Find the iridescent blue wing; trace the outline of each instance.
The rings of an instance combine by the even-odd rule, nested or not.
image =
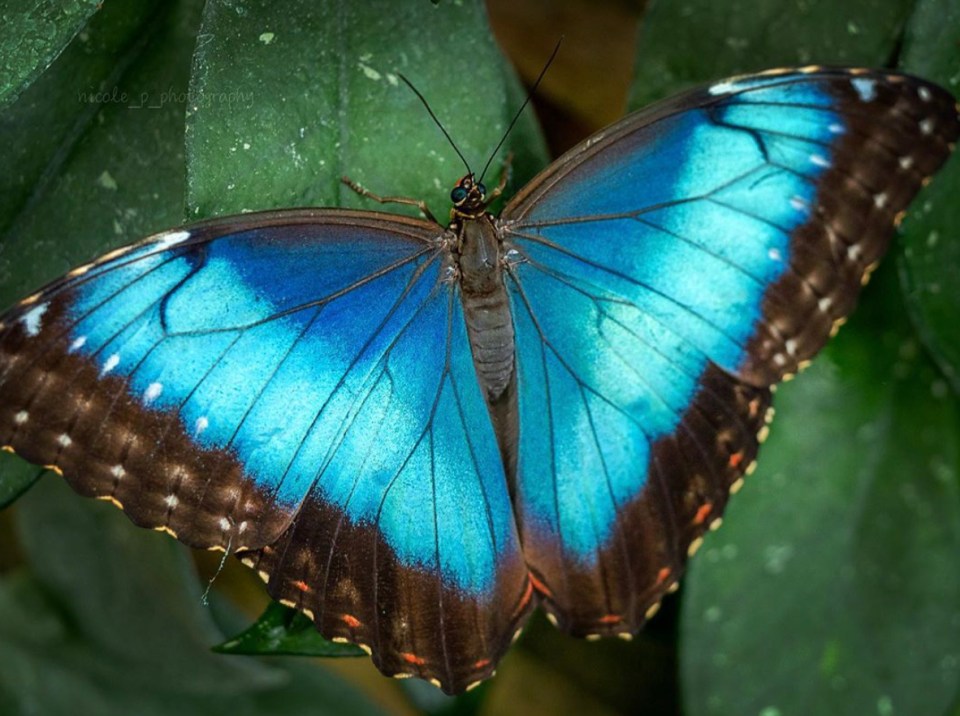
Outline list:
[[[501,223],[512,266],[511,289],[517,336],[520,438],[515,501],[523,548],[545,607],[563,629],[579,635],[634,633],[673,585],[707,525],[716,524],[727,500],[754,459],[768,413],[771,385],[802,367],[852,309],[863,278],[884,253],[896,222],[923,182],[943,164],[960,131],[954,99],[939,87],[907,76],[878,72],[810,69],[741,77],[695,91],[631,116],[588,140],[552,165],[506,207]]]
[[[455,282],[444,281],[442,229],[425,222],[361,212],[285,211],[217,221],[158,236],[79,268],[5,314],[0,335],[0,443],[38,464],[53,465],[80,493],[117,502],[136,524],[170,532],[192,547],[227,549],[261,571],[272,596],[311,614],[324,636],[364,644],[387,674],[416,674],[456,691],[488,675],[532,603],[496,441],[475,374]]]

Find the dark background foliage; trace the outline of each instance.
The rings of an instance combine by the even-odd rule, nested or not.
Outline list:
[[[475,713],[826,714],[960,714],[960,290],[960,164],[956,159],[917,201],[889,257],[866,290],[857,314],[809,371],[777,392],[777,418],[757,470],[695,559],[681,590],[634,642],[587,643],[562,636],[537,617],[491,683],[451,700],[426,684],[383,680],[365,659],[261,659],[213,654],[209,648],[242,630],[267,603],[257,580],[230,562],[216,578],[207,608],[200,597],[219,564],[211,555],[193,555],[165,536],[137,530],[113,507],[76,498],[55,476],[41,480],[0,517],[0,714]],[[559,151],[624,113],[693,83],[773,66],[815,63],[900,67],[960,91],[960,8],[954,0],[662,0],[643,5],[625,0],[491,0],[486,7],[474,1],[218,0],[46,0],[0,10],[0,301],[4,306],[98,252],[188,220],[258,208],[303,205],[364,205],[337,181],[344,172],[377,191],[423,197],[441,217],[462,166],[396,73],[412,78],[474,166],[483,164],[560,34],[567,38],[535,101],[546,140],[529,114],[511,136],[518,187]],[[35,479],[38,470],[4,453],[0,468],[0,505],[12,502]],[[286,650],[302,650],[282,613],[270,612],[253,650],[270,650],[278,634]]]

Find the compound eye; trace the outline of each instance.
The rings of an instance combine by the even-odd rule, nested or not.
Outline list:
[[[463,202],[467,197],[468,193],[466,189],[461,186],[456,186],[451,192],[451,200],[456,204]]]

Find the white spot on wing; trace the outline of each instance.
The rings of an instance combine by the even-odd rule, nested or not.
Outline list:
[[[201,416],[196,420],[195,425],[195,434],[199,435],[206,430],[209,425],[209,419],[205,416]]]
[[[768,256],[771,260],[779,262],[783,260],[782,254],[779,249],[775,248],[770,248],[768,251]]]
[[[909,156],[905,156],[900,158],[899,163],[900,167],[904,170],[908,170],[913,164],[913,158]]]
[[[816,166],[827,168],[831,167],[831,162],[825,157],[819,154],[814,154],[810,156],[810,162]]]
[[[737,91],[738,88],[736,82],[724,81],[711,86],[708,91],[712,95],[725,95]]]
[[[163,385],[158,382],[152,382],[147,388],[144,393],[144,400],[146,403],[150,403],[161,395],[163,390]]]
[[[170,494],[164,498],[164,502],[167,506],[171,508],[175,508],[179,503],[179,501],[176,495]]]
[[[119,363],[120,359],[119,354],[115,353],[108,357],[103,366],[101,371],[101,375],[105,375],[114,369]]]
[[[190,238],[190,231],[180,230],[182,231],[170,232],[160,237],[157,242],[157,247],[165,249],[178,244]]]
[[[86,336],[79,336],[72,342],[69,348],[69,352],[74,352],[78,350],[84,346],[87,340]]]
[[[122,466],[118,464],[113,466],[110,471],[113,476],[118,479],[122,479],[126,475],[126,471]]]
[[[48,307],[48,303],[43,303],[36,306],[21,316],[20,320],[23,324],[28,336],[32,337],[38,335],[41,327],[41,320]]]
[[[919,124],[919,127],[922,134],[927,135],[931,134],[933,130],[933,122],[930,118],[922,120]]]
[[[226,518],[221,518],[219,522],[219,526],[222,531],[229,531],[231,527],[230,521]]]
[[[919,97],[922,101],[927,102],[931,100],[932,96],[931,91],[926,87],[920,86],[917,91]]]
[[[72,443],[72,439],[65,433],[63,433],[57,437],[57,443],[63,447],[69,447]]]
[[[843,134],[845,130],[842,124],[838,123],[832,123],[828,125],[828,131],[834,134]]]
[[[868,102],[873,101],[876,97],[876,83],[874,79],[860,78],[856,78],[850,81],[862,102]]]
[[[886,205],[887,201],[887,197],[886,193],[879,193],[874,196],[874,203],[877,209],[882,209]]]
[[[28,411],[20,410],[14,417],[14,421],[17,425],[21,425],[27,421],[29,417]]]

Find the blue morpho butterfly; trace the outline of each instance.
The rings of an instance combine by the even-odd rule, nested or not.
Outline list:
[[[808,68],[737,77],[654,105],[594,135],[551,165],[492,217],[483,184],[470,173],[454,187],[451,224],[364,211],[286,210],[222,218],[154,236],[79,267],[9,310],[0,324],[0,446],[60,472],[79,493],[116,502],[138,525],[169,531],[190,546],[231,551],[265,577],[271,596],[310,615],[325,637],[363,645],[386,675],[418,675],[454,694],[489,676],[536,604],[573,636],[631,636],[650,617],[751,467],[766,430],[773,385],[803,367],[851,310],[862,281],[881,256],[910,199],[947,158],[960,131],[955,99],[932,83],[885,71]]]

